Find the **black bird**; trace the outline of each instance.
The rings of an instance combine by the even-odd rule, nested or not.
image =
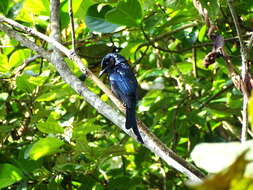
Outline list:
[[[126,121],[125,125],[126,129],[128,129],[132,128],[139,142],[143,144],[144,143],[139,131],[137,127],[136,118],[136,114],[135,116],[136,111],[137,97],[137,88],[138,84],[136,79],[128,64],[126,59],[122,56],[116,53],[109,53],[102,59],[101,66],[101,71],[99,75],[100,78],[104,73],[108,73],[108,77],[110,86],[113,93],[119,98],[126,108]]]

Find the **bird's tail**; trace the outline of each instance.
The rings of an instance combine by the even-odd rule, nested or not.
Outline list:
[[[126,108],[126,122],[125,126],[127,130],[128,129],[132,128],[134,133],[137,137],[137,139],[140,143],[144,144],[143,140],[137,127],[136,117],[135,113],[135,109],[133,108]]]

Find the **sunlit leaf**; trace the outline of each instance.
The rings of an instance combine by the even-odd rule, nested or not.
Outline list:
[[[79,18],[82,19],[86,16],[88,8],[95,3],[93,0],[86,0],[84,1],[75,1],[77,2],[81,2],[80,6],[76,6],[77,10],[76,8],[76,12],[74,8],[73,9],[73,10],[75,14],[74,16]]]
[[[33,0],[25,0],[23,4],[23,6],[20,12],[17,17],[17,19],[22,20],[27,22],[32,21],[34,21],[34,16],[36,15],[45,16],[49,16],[49,9],[50,11],[49,1],[45,0],[36,0],[36,4]]]
[[[249,100],[248,105],[249,120],[251,124],[251,128],[253,131],[253,97],[252,94]]]
[[[0,164],[0,189],[6,187],[7,187],[19,181],[24,177],[21,171],[15,166],[11,164],[5,163],[4,164]]]
[[[60,147],[64,144],[64,142],[56,138],[52,137],[45,137],[47,138],[42,138],[33,144],[29,151],[29,157],[34,160],[37,160],[45,156],[51,155],[60,151]]]
[[[70,86],[64,85],[65,86],[61,86],[61,88],[58,88],[42,94],[35,100],[39,102],[44,101],[51,101],[56,99],[60,99],[64,97],[70,96],[70,95],[74,94],[74,90],[69,87]]]
[[[18,50],[16,51],[12,54],[11,55],[9,59],[9,67],[10,69],[23,63],[25,59],[29,57],[30,51],[31,50],[25,49],[23,50]]]
[[[64,131],[64,129],[58,124],[57,120],[55,120],[48,118],[49,119],[45,122],[39,122],[37,126],[37,127],[41,132],[49,134],[51,133],[54,134],[63,133]]]
[[[9,71],[10,70],[10,66],[8,62],[8,57],[4,54],[0,54],[1,63],[0,66],[0,76],[1,74],[1,73],[5,73]]]
[[[203,26],[202,26],[199,32],[198,36],[198,40],[201,42],[203,42],[207,29],[207,26],[205,25]]]

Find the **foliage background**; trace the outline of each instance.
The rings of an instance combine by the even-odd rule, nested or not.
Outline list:
[[[191,0],[156,1],[150,0],[142,1],[132,0],[124,1],[110,0],[106,1],[86,0],[81,1],[73,0],[73,5],[78,51],[93,72],[98,73],[100,60],[107,52],[111,52],[113,45],[123,48],[120,52],[131,62],[131,66],[136,74],[140,87],[139,93],[140,99],[137,112],[139,118],[147,124],[152,132],[164,143],[182,157],[191,162],[190,154],[195,145],[204,142],[228,142],[240,139],[242,96],[240,91],[233,87],[224,59],[217,59],[216,63],[205,69],[202,59],[213,49],[206,34],[208,28],[194,6]],[[9,189],[186,189],[184,176],[166,165],[163,161],[123,133],[109,121],[100,115],[65,83],[50,63],[40,58],[28,63],[23,61],[34,56],[34,52],[21,46],[18,42],[10,38],[4,33],[0,31],[0,103],[0,183],[0,187],[9,187]],[[6,16],[46,34],[50,33],[49,28],[50,2],[46,0],[6,0],[0,2],[0,12]],[[235,37],[237,33],[225,0],[202,0],[201,5],[206,7],[213,22],[219,27],[219,31],[226,40],[226,50],[232,58],[234,65],[239,72],[241,63],[239,44]],[[235,1],[235,8],[240,17],[240,23],[243,33],[248,41],[247,32],[252,31],[253,23],[253,4],[249,1]],[[68,2],[64,0],[61,3],[61,21],[62,43],[71,48],[71,34],[68,11]],[[88,78],[84,83],[109,104],[109,100]],[[81,74],[75,64],[66,59],[73,72],[79,77]],[[49,49],[50,45],[39,39],[33,38],[37,44]],[[184,29],[173,32],[180,27]]]

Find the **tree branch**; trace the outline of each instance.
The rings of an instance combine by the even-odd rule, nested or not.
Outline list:
[[[99,99],[99,97],[91,92],[90,90],[83,86],[81,81],[71,73],[66,63],[60,60],[53,61],[53,63],[60,74],[65,81],[78,93],[85,98],[86,101],[90,104],[100,113],[110,120],[116,125],[118,126],[129,135],[132,137],[135,137],[132,131],[125,128],[125,117],[120,114],[112,108]],[[142,122],[138,120],[138,126],[145,143],[144,146],[145,146],[160,157],[170,166],[174,168],[187,176],[190,180],[195,181],[200,181],[204,175],[194,166],[178,156],[170,149],[164,144],[152,133],[149,130]],[[19,41],[25,46],[37,52],[41,55],[48,60],[52,60],[51,59],[52,54],[39,47],[34,43],[24,37],[5,25],[0,23],[0,29],[7,33],[10,37],[14,38]],[[58,49],[69,56],[73,61],[79,61],[78,57],[74,57],[70,54],[68,49],[64,47],[59,43],[52,39],[40,33],[38,35],[53,45]],[[19,26],[19,29],[25,27],[13,21],[9,19],[7,21],[13,26]],[[26,27],[24,29],[28,30],[30,34],[36,34],[39,32]],[[102,83],[98,78],[98,80]]]
[[[248,54],[247,49],[244,43],[242,36],[241,31],[236,12],[232,4],[233,0],[227,0],[227,3],[229,8],[236,28],[237,34],[239,38],[241,55],[242,63],[242,67],[241,74],[243,86],[247,86],[247,85],[249,82],[249,77],[248,58]],[[249,92],[247,88],[246,91],[242,91],[243,93],[243,103],[242,118],[242,122],[241,141],[242,143],[246,141],[247,137],[248,118],[247,105],[248,107]]]

